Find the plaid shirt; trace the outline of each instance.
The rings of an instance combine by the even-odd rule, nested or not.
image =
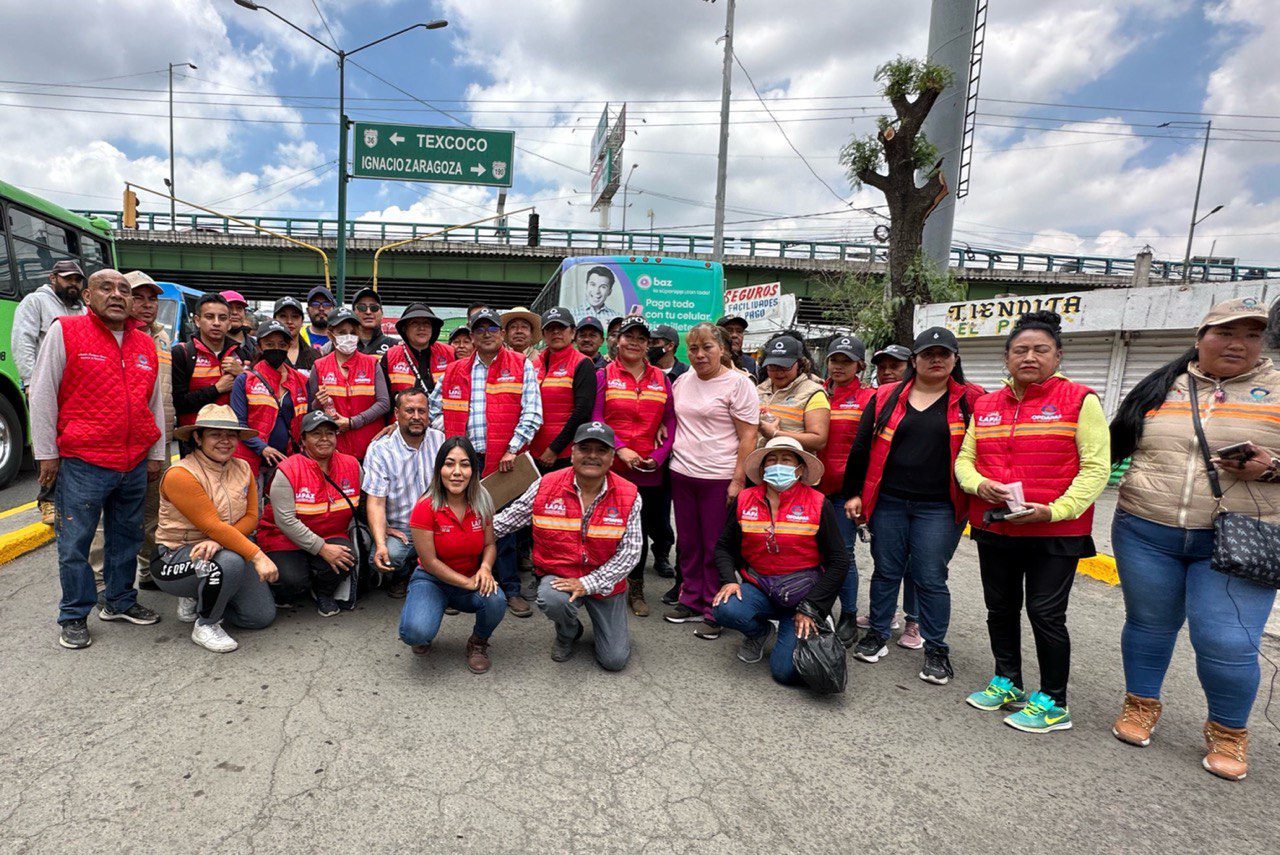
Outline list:
[[[526,358],[524,363],[521,398],[521,414],[514,430],[513,436],[506,451],[514,453],[529,443],[542,425],[543,419],[541,392],[532,362]],[[467,437],[480,455],[486,453],[486,417],[487,399],[486,390],[488,367],[477,355],[472,367],[470,395],[467,424]],[[433,428],[442,428],[443,422],[442,383],[436,383],[429,397],[429,412]]]
[[[410,515],[415,504],[427,490],[438,451],[444,440],[443,433],[434,429],[428,429],[419,448],[415,449],[406,443],[399,430],[370,444],[366,453],[362,477],[362,488],[368,494],[386,499],[386,525],[408,535]]]
[[[641,514],[642,499],[637,496],[627,520],[623,535],[613,556],[581,579],[587,594],[607,595],[638,563],[642,549]],[[533,504],[540,482],[538,481],[496,515],[494,521],[495,537],[501,537],[531,524]],[[583,512],[582,519],[583,536],[595,508],[604,497],[607,491],[603,489]],[[581,492],[575,477],[572,483],[581,503]]]

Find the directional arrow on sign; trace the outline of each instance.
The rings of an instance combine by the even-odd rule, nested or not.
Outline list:
[[[405,140],[405,138],[397,133],[393,133],[389,139],[393,145],[397,145]]]
[[[471,167],[470,171],[477,176],[482,176],[486,172],[485,167],[479,164],[474,165],[476,166]]]

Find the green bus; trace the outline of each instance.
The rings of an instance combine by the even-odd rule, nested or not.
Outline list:
[[[101,218],[88,219],[0,180],[0,488],[12,482],[21,468],[27,446],[27,407],[21,388],[16,364],[11,356],[11,337],[14,312],[21,299],[47,282],[50,269],[56,261],[67,259],[78,261],[87,275],[99,269],[115,266],[115,250],[109,223]]]

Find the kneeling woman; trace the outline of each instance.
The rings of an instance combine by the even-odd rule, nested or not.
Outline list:
[[[761,661],[772,629],[771,620],[778,621],[778,636],[770,658],[770,669],[775,681],[786,684],[799,683],[792,659],[798,638],[806,638],[816,632],[815,620],[826,619],[848,571],[848,558],[833,507],[814,486],[822,479],[823,464],[791,437],[776,437],[748,457],[743,468],[756,485],[738,494],[715,550],[715,562],[722,584],[712,603],[715,622],[745,635],[737,657],[746,664]]]
[[[477,615],[473,631],[467,642],[465,656],[468,669],[477,674],[490,670],[489,639],[507,610],[507,601],[492,575],[497,553],[493,524],[493,503],[487,491],[481,484],[478,456],[468,438],[460,436],[447,439],[438,452],[428,492],[417,503],[409,520],[414,546],[420,561],[411,578],[400,621],[399,636],[419,654],[425,653],[438,632],[446,607]]]
[[[194,451],[169,469],[161,482],[157,534],[157,550],[151,566],[152,577],[161,590],[179,597],[179,621],[194,622],[192,641],[214,652],[232,652],[239,645],[221,628],[224,620],[239,628],[260,629],[272,624],[276,610],[268,585],[278,576],[275,565],[250,538],[258,523],[257,488],[248,463],[233,456],[241,437],[257,435],[252,429],[242,429],[231,407],[212,404],[202,407],[194,424],[178,428],[174,436],[195,445]]]
[[[310,593],[322,618],[333,616],[340,611],[336,596],[344,581],[350,580],[351,594],[347,601],[353,603],[357,579],[348,578],[356,562],[348,532],[359,499],[361,478],[359,464],[353,456],[337,451],[338,423],[321,409],[309,413],[302,419],[302,453],[291,455],[280,464],[269,491],[270,502],[262,519],[258,542],[279,568],[279,578],[272,591],[279,600],[287,602]]]

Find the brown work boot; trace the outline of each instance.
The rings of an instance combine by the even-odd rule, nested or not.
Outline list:
[[[404,578],[402,579],[395,579],[389,582],[386,589],[388,597],[394,599],[404,599],[407,595],[409,579]]]
[[[489,641],[472,633],[467,642],[465,657],[467,666],[472,673],[482,674],[490,670],[491,662],[489,655]]]
[[[509,611],[518,618],[529,618],[532,614],[532,609],[527,600],[521,596],[517,595],[508,598],[507,602]]]
[[[628,582],[627,601],[633,614],[638,617],[644,617],[649,615],[650,611],[644,596],[644,586],[643,579]]]
[[[1248,739],[1247,728],[1229,728],[1212,721],[1206,721],[1204,728],[1207,752],[1203,760],[1203,767],[1213,774],[1226,780],[1237,781],[1244,780],[1248,771],[1246,754]]]
[[[55,525],[56,521],[56,513],[55,504],[52,500],[42,499],[38,501],[38,507],[42,523],[49,526]]]
[[[1145,747],[1150,744],[1151,737],[1162,711],[1162,703],[1157,699],[1143,698],[1126,692],[1123,702],[1121,714],[1114,724],[1112,730],[1114,736],[1123,742],[1140,747]]]

